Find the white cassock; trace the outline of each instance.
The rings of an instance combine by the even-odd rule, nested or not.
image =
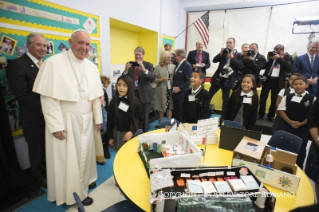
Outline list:
[[[96,129],[96,124],[102,124],[102,116],[101,105],[99,97],[103,96],[103,92],[98,69],[93,63],[86,59],[82,61],[78,60],[71,49],[46,59],[40,69],[34,84],[33,91],[37,93],[41,94],[41,99],[42,109],[46,124],[46,158],[47,180],[47,192],[49,201],[56,201],[57,206],[66,203],[69,206],[75,203],[73,192],[76,192],[83,201],[88,195],[88,185],[97,180],[96,156],[103,156],[103,151],[100,133]],[[66,130],[66,140],[60,140],[54,137],[52,133],[56,132]],[[95,151],[96,145],[100,145],[100,152]],[[78,88],[79,82],[82,88],[80,92]]]

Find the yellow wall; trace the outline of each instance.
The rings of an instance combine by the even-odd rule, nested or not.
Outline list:
[[[110,18],[110,36],[111,58],[111,65],[124,64],[129,61],[135,61],[134,54],[134,49],[138,46],[142,46],[145,50],[145,55],[144,60],[150,62],[155,65],[157,64],[158,56],[158,33],[144,28],[114,19]]]
[[[139,33],[122,29],[114,27],[110,27],[110,36],[111,58],[111,65],[118,64],[124,64],[129,61],[134,61],[134,50],[139,44]]]
[[[139,45],[143,47],[145,50],[145,55],[144,60],[152,63],[154,66],[157,65],[157,55],[158,51],[157,50],[158,46],[156,45],[158,42],[158,33],[156,32],[143,32],[139,33]]]

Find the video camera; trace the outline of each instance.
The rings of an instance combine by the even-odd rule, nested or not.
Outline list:
[[[271,57],[279,53],[276,51],[269,51],[268,54],[269,57]]]

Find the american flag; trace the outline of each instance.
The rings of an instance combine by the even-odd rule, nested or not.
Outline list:
[[[194,24],[202,39],[206,49],[208,49],[207,48],[209,41],[209,11],[207,12],[197,20],[196,21]]]

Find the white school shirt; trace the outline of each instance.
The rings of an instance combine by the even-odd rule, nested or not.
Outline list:
[[[279,96],[283,97],[285,92],[285,87],[283,90],[282,88],[278,94],[278,96]],[[295,92],[293,88],[289,87],[290,91],[289,93],[294,93]]]
[[[283,110],[281,111],[286,111],[286,96],[284,96],[281,101],[277,109],[278,111]],[[302,95],[301,93],[302,99],[308,92],[305,91]],[[313,102],[316,100],[316,97],[314,97]],[[300,94],[296,94],[294,95],[298,95]]]

